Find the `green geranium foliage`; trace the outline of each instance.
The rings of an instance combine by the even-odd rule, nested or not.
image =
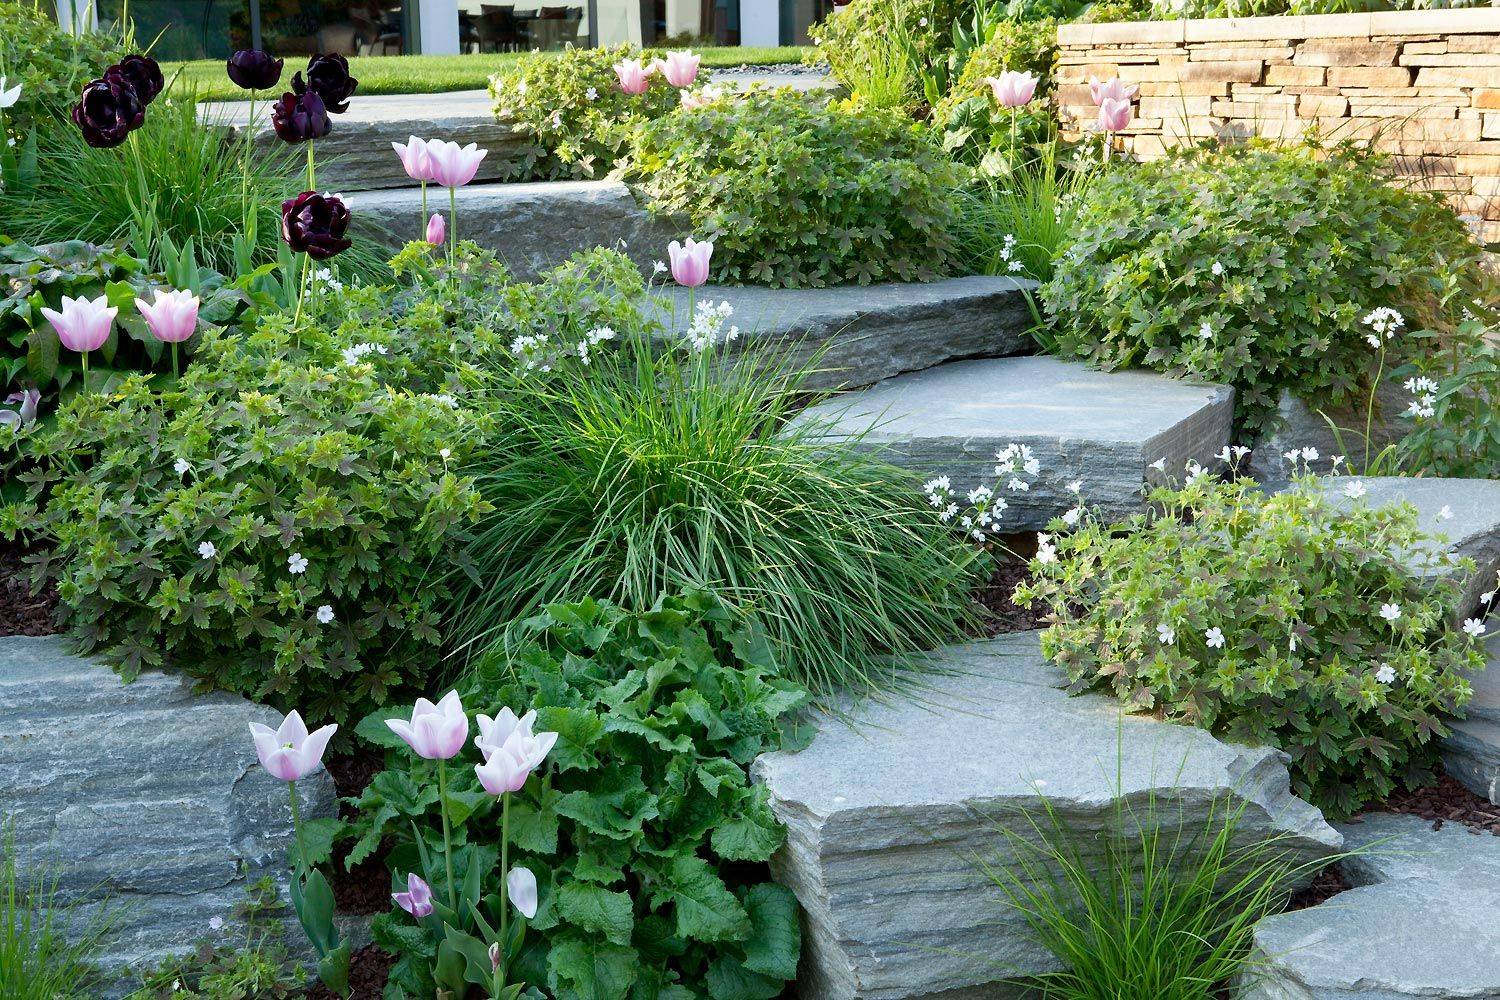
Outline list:
[[[128,52],[120,38],[96,32],[74,35],[61,29],[45,7],[28,2],[0,3],[0,74],[6,78],[8,88],[20,83],[23,89],[19,103],[3,112],[9,124],[25,132],[42,118],[62,115],[75,102],[81,87]]]
[[[63,624],[84,649],[101,652],[128,679],[144,668],[168,663],[211,684],[324,719],[383,702],[389,692],[427,676],[441,636],[445,552],[485,508],[469,480],[453,471],[470,444],[465,411],[436,396],[410,391],[383,378],[380,351],[324,334],[315,326],[293,333],[291,316],[275,315],[236,335],[206,333],[196,362],[174,386],[146,376],[129,375],[108,393],[80,392],[60,409],[53,427],[27,440],[29,500],[0,508],[0,534],[42,535],[53,547],[37,573],[56,576]]]
[[[1429,783],[1438,758],[1436,739],[1447,733],[1443,717],[1459,712],[1472,694],[1466,674],[1485,666],[1479,642],[1452,628],[1461,585],[1451,571],[1435,581],[1416,577],[1403,554],[1430,548],[1434,570],[1473,572],[1472,560],[1456,560],[1419,529],[1415,509],[1408,505],[1377,507],[1328,495],[1346,482],[1302,477],[1289,492],[1267,495],[1247,479],[1223,484],[1199,472],[1180,487],[1154,487],[1147,498],[1161,513],[1111,525],[1085,514],[1075,531],[1059,534],[1030,565],[1036,578],[1016,590],[1021,606],[1043,605],[1053,617],[1042,639],[1044,653],[1066,669],[1074,691],[1109,690],[1134,709],[1205,727],[1234,741],[1279,747],[1291,757],[1293,790],[1335,817],[1346,816],[1400,788]]]
[[[799,287],[898,280],[931,280],[946,273],[952,248],[950,190],[957,173],[925,129],[895,111],[828,102],[826,97],[783,88],[727,98],[639,125],[632,146],[630,176],[647,195],[654,210],[688,217],[697,238],[715,241],[714,274],[720,281]]]
[[[1049,18],[1035,21],[1002,21],[993,25],[993,33],[971,55],[951,89],[933,109],[931,121],[940,132],[944,149],[954,158],[991,176],[1008,173],[1016,166],[1033,158],[1035,146],[1051,141],[1056,134],[1056,119],[1051,100],[1056,56],[1057,20]],[[1039,80],[1033,101],[1014,113],[1014,131],[1011,111],[998,105],[986,80],[1006,71],[1032,72]]]
[[[631,126],[640,121],[661,117],[680,106],[679,90],[654,74],[648,91],[637,96],[622,92],[612,66],[623,59],[643,59],[647,64],[666,53],[621,45],[602,48],[577,48],[526,55],[492,77],[489,87],[497,116],[528,142],[508,161],[507,180],[587,179],[603,176],[613,168],[628,144]],[[708,82],[707,70],[699,73],[698,86]]]
[[[537,874],[540,904],[513,975],[559,1000],[772,1000],[795,975],[800,946],[797,903],[789,891],[768,881],[765,864],[784,839],[763,787],[749,782],[749,765],[764,751],[801,746],[805,734],[787,725],[808,699],[805,690],[772,674],[766,643],[747,623],[706,593],[665,597],[652,610],[631,614],[604,601],[554,605],[521,625],[511,645],[478,661],[459,688],[467,711],[496,716],[502,706],[539,711],[535,729],[561,734],[547,764],[510,803],[511,861]],[[430,765],[398,749],[391,757],[404,763],[377,776],[360,800],[351,865],[369,855],[383,840],[396,843],[387,862],[399,882],[417,861],[411,831],[439,829]],[[468,767],[449,773],[450,814],[463,817],[454,833],[459,843],[498,844],[500,811]],[[405,913],[395,912],[375,919],[376,942],[399,956],[391,979],[412,996],[431,996],[422,941]],[[385,711],[362,721],[358,732],[387,747],[400,746],[384,724]]]
[[[1280,148],[1256,143],[1212,150],[1191,150],[1148,164],[1119,167],[1090,183],[1078,216],[1078,230],[1041,294],[1060,352],[1110,369],[1135,365],[1234,385],[1238,422],[1252,435],[1268,428],[1283,389],[1322,409],[1341,406],[1360,395],[1377,363],[1364,318],[1379,306],[1393,308],[1404,316],[1404,333],[1387,345],[1393,362],[1406,359],[1416,343],[1429,351],[1434,343],[1406,335],[1423,328],[1443,335],[1459,321],[1466,298],[1443,296],[1451,274],[1476,288],[1481,280],[1480,249],[1456,215],[1437,195],[1388,185],[1382,161],[1345,145],[1326,151],[1309,146]]]

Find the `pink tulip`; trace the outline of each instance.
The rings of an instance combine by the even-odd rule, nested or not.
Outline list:
[[[1005,71],[998,77],[988,77],[984,80],[992,89],[995,100],[1004,107],[1011,109],[1019,108],[1032,101],[1039,79],[1030,72]]]
[[[501,749],[490,755],[483,764],[475,766],[475,770],[482,786],[488,794],[497,796],[520,791],[526,783],[533,769],[506,749]]]
[[[1132,118],[1132,105],[1128,99],[1114,99],[1106,98],[1099,108],[1098,115],[1098,125],[1102,130],[1110,132],[1117,132],[1128,126]]]
[[[441,213],[433,213],[426,226],[426,241],[433,246],[442,246],[446,240],[447,230],[445,219]]]
[[[400,908],[419,920],[431,914],[434,910],[430,886],[420,876],[409,872],[407,882],[408,892],[392,893],[392,899]]]
[[[387,726],[404,740],[421,758],[432,760],[447,760],[460,752],[468,737],[468,721],[456,691],[451,691],[435,705],[424,698],[418,698],[409,722],[399,719],[386,719]]]
[[[415,136],[410,136],[407,144],[392,142],[392,146],[409,178],[419,182],[426,182],[434,180],[427,142]]]
[[[1091,96],[1096,106],[1102,106],[1105,100],[1130,100],[1138,90],[1138,86],[1133,84],[1127,86],[1121,78],[1116,77],[1104,82],[1099,81],[1096,77],[1091,76],[1089,85]]]
[[[7,404],[20,404],[17,410],[0,410],[0,425],[5,425],[17,430],[35,421],[41,396],[40,391],[34,388],[11,394],[3,401]]]
[[[698,75],[701,56],[688,50],[669,52],[664,59],[655,59],[651,67],[652,71],[659,72],[672,86],[683,88],[691,85]]]
[[[113,322],[119,309],[110,307],[106,296],[101,295],[97,299],[71,298],[63,296],[61,312],[44,307],[41,311],[55,329],[63,346],[75,352],[84,353],[99,349],[109,337]]]
[[[613,65],[621,90],[628,95],[637,96],[646,92],[650,87],[649,71],[641,59],[623,59]]]
[[[710,261],[714,246],[712,242],[705,241],[700,242],[688,237],[685,245],[674,240],[669,245],[668,250],[672,276],[681,285],[688,287],[699,287],[707,281],[709,275]]]
[[[184,290],[167,292],[157,289],[154,304],[147,304],[143,299],[135,298],[135,304],[154,336],[162,342],[174,344],[187,340],[196,332],[200,302],[199,298]]]
[[[536,876],[527,868],[518,866],[511,869],[506,878],[510,901],[525,918],[530,919],[535,916],[538,906],[538,890]]]
[[[249,727],[261,765],[272,776],[287,782],[299,780],[314,772],[319,766],[329,740],[337,730],[337,725],[327,725],[310,734],[298,712],[294,710],[285,717],[276,731],[260,723],[250,723]]]
[[[473,179],[483,158],[487,155],[487,150],[479,149],[474,142],[461,148],[457,143],[441,140],[431,140],[425,146],[431,169],[431,179],[442,186],[452,188],[466,185]]]
[[[496,942],[490,945],[488,951],[488,955],[491,965],[492,972],[499,970],[501,955],[500,943]]]

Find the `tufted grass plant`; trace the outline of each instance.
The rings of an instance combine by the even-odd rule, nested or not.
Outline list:
[[[58,899],[56,874],[43,872],[28,877],[19,870],[15,856],[13,832],[7,824],[0,829],[0,996],[8,1000],[81,1000],[94,995],[97,975],[87,960],[107,928],[107,921],[97,920],[87,926],[83,933],[69,938],[61,925],[65,909]]]
[[[826,447],[815,424],[785,425],[807,399],[810,368],[787,369],[758,360],[724,358],[709,350],[687,359],[641,336],[596,356],[593,365],[543,381],[532,371],[499,372],[491,399],[497,428],[466,468],[493,512],[482,520],[466,555],[474,574],[459,584],[459,640],[480,647],[501,637],[504,624],[544,603],[593,597],[645,611],[661,593],[688,587],[708,590],[758,617],[783,674],[823,694],[842,688],[881,689],[890,686],[899,668],[889,657],[958,640],[970,620],[976,556],[925,508],[913,475],[855,447]]]

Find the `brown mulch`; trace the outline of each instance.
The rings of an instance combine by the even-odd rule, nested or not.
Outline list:
[[[1369,811],[1381,811],[1413,815],[1431,821],[1432,829],[1441,829],[1446,822],[1459,823],[1475,831],[1500,836],[1500,805],[1493,804],[1466,788],[1449,775],[1440,773],[1434,786],[1395,793],[1383,803]]]
[[[330,866],[330,882],[339,912],[357,914],[373,914],[387,911],[390,906],[390,876],[385,863],[389,845],[383,844],[374,853],[347,871],[341,861]],[[330,754],[325,762],[340,800],[340,816],[346,820],[354,820],[356,811],[348,801],[357,798],[384,767],[383,755],[364,746],[355,750]]]
[[[33,595],[30,587],[31,569],[21,561],[30,551],[0,540],[0,636],[41,636],[55,634],[54,613],[58,600],[55,584],[49,582],[40,594]]]
[[[1028,533],[1004,536],[999,539],[1000,547],[996,552],[996,565],[991,575],[975,592],[975,598],[981,608],[979,636],[992,637],[1007,633],[1038,629],[1044,626],[1044,609],[1039,605],[1031,609],[1021,608],[1015,604],[1012,598],[1016,586],[1028,578],[1027,561],[1036,551],[1036,534]]]
[[[369,945],[352,954],[350,973],[350,1000],[381,1000],[394,958],[374,945]],[[315,983],[305,994],[307,1000],[340,1000],[337,995],[321,983]]]
[[[1315,906],[1327,901],[1352,887],[1336,865],[1330,865],[1317,873],[1310,884],[1293,894],[1287,905],[1286,910],[1298,910]]]

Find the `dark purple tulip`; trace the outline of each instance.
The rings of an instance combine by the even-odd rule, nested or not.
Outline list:
[[[88,145],[98,148],[113,148],[123,143],[130,132],[144,122],[144,106],[135,89],[119,74],[110,74],[104,79],[92,81],[83,90],[79,100],[72,110],[72,117]]]
[[[107,80],[115,74],[130,84],[135,90],[143,107],[148,105],[163,91],[164,81],[162,72],[156,61],[148,56],[134,54],[125,57],[117,64],[106,70],[104,75]]]
[[[312,191],[306,191],[282,204],[282,237],[293,251],[306,253],[314,260],[326,260],[349,248],[353,243],[344,237],[351,214],[337,195],[321,195]]]
[[[331,125],[322,100],[316,92],[310,92],[300,95],[287,92],[272,106],[271,119],[274,130],[281,139],[289,143],[299,143],[327,135]]]
[[[310,90],[320,95],[329,113],[342,113],[348,110],[348,99],[356,90],[358,81],[351,76],[347,59],[339,54],[312,55],[307,66],[305,83],[301,71],[293,76],[293,90],[300,95]]]
[[[280,81],[284,62],[261,50],[239,50],[227,61],[226,70],[231,81],[241,88],[248,90],[265,90],[274,88]]]

